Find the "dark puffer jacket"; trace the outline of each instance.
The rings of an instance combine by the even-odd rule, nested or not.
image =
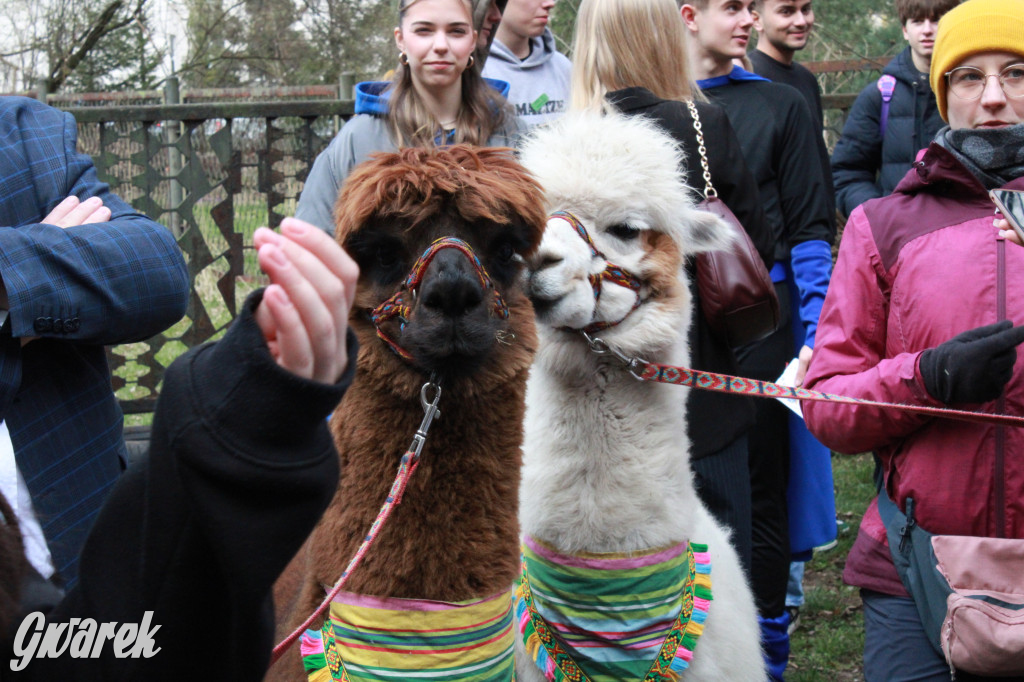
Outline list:
[[[855,100],[831,159],[833,180],[836,193],[836,207],[845,215],[867,200],[890,194],[914,162],[917,152],[929,144],[939,129],[945,125],[938,112],[934,94],[928,83],[928,77],[914,67],[909,47],[890,61],[883,72],[896,78],[896,86],[891,100],[884,140],[880,128],[882,97],[876,81],[868,85]]]

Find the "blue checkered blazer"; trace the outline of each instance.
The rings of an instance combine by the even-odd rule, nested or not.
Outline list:
[[[77,128],[73,117],[25,97],[0,97],[0,274],[9,298],[9,317],[0,330],[0,417],[7,422],[19,468],[24,476],[59,575],[69,587],[77,579],[77,557],[88,530],[125,460],[121,411],[113,394],[104,346],[147,339],[179,320],[185,312],[190,288],[188,273],[180,250],[169,230],[135,211],[99,181],[90,157],[76,152]],[[98,195],[112,212],[111,221],[65,229],[39,222],[69,194],[84,199]],[[39,337],[22,348],[20,337]]]

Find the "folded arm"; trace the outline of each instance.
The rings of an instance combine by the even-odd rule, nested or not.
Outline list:
[[[115,344],[145,339],[173,324],[185,313],[189,292],[189,278],[182,254],[168,229],[132,209],[98,180],[91,158],[75,151],[76,129],[73,117],[49,109],[36,115],[52,126],[63,125],[63,137],[59,146],[26,139],[16,151],[24,156],[18,162],[33,170],[32,176],[15,178],[38,206],[6,206],[3,215],[16,222],[0,228],[0,271],[13,337],[51,337],[96,344]],[[70,196],[94,209],[80,224],[51,223],[53,211]],[[110,212],[107,221],[86,222],[98,210],[97,220]],[[56,169],[44,174],[38,168]],[[18,198],[6,199],[16,205]]]

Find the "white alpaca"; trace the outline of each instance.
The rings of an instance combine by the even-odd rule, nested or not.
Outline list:
[[[561,554],[579,557],[591,553],[625,553],[628,557],[688,541],[709,545],[713,601],[690,665],[678,679],[723,682],[761,682],[765,679],[754,600],[725,529],[715,521],[697,497],[691,475],[684,409],[688,388],[637,381],[614,356],[593,354],[578,329],[594,322],[622,322],[594,334],[625,356],[687,367],[689,354],[686,342],[691,303],[685,279],[684,254],[729,246],[717,218],[696,210],[680,170],[681,154],[669,137],[644,119],[572,113],[528,139],[520,160],[541,181],[549,210],[571,212],[580,220],[604,258],[596,257],[568,220],[550,218],[539,252],[529,260],[529,293],[537,312],[540,343],[528,384],[520,510],[521,532]],[[627,288],[604,281],[597,303],[589,276],[604,271],[606,259],[640,278],[639,306],[633,310],[637,296]],[[521,681],[546,679],[517,635],[517,668]]]

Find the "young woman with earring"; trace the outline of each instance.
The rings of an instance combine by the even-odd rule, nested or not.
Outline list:
[[[403,0],[399,12],[399,24],[394,30],[398,56],[398,65],[390,82],[364,82],[357,85],[354,117],[347,122],[325,151],[319,155],[311,169],[297,207],[296,216],[333,234],[333,208],[340,187],[352,168],[374,152],[389,152],[404,147],[468,143],[483,146],[513,146],[523,128],[508,111],[504,96],[508,89],[508,83],[483,79],[475,64],[478,32],[474,29],[472,8],[469,0]]]

